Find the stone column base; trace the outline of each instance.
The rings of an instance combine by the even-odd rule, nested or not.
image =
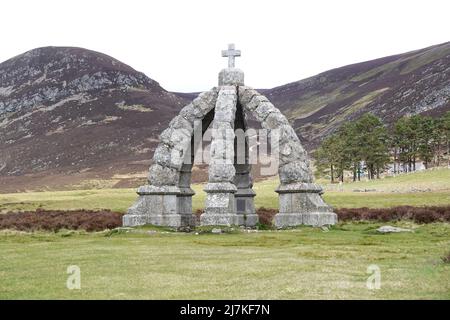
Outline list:
[[[315,212],[308,213],[279,213],[275,215],[274,222],[275,226],[278,227],[296,226],[301,225],[316,226],[333,225],[337,223],[337,216],[335,213]]]
[[[220,225],[227,226],[238,225],[242,225],[244,224],[244,220],[242,215],[232,214],[209,214],[205,213],[201,215],[200,220],[200,225],[202,226],[215,225],[219,226]]]
[[[238,215],[236,212],[234,195],[237,189],[235,185],[228,182],[213,183],[209,182],[206,186],[204,190],[207,194],[206,199],[205,213],[202,214],[200,218],[200,225],[204,226],[207,225],[227,225],[227,226],[243,224],[243,215]]]
[[[247,227],[254,227],[259,222],[259,218],[257,214],[253,213],[254,214],[239,214],[237,215],[242,216],[242,223],[238,224]]]
[[[280,228],[289,226],[306,225],[314,226],[333,225],[337,223],[337,215],[332,212],[332,208],[325,203],[321,196],[322,190],[320,186],[312,183],[297,183],[295,184],[291,184],[281,185],[276,191],[279,195],[279,213],[275,215],[274,222],[275,226]]]
[[[127,214],[123,216],[123,225],[132,227],[133,226],[139,226],[148,224],[160,226],[177,227],[192,226],[196,226],[196,220],[195,216],[186,214],[173,214],[151,215],[143,215],[139,214],[135,215],[131,214]]]
[[[238,188],[235,194],[235,201],[236,211],[239,216],[243,216],[243,222],[239,225],[243,225],[247,227],[253,227],[258,223],[259,219],[255,211],[254,201],[255,193],[251,188],[242,189]]]
[[[185,190],[181,190],[175,186],[157,186],[148,185],[138,188],[139,199],[128,209],[127,214],[123,216],[123,226],[136,226],[150,224],[161,226],[179,227],[186,226],[195,226],[196,219],[192,212],[188,212],[189,205],[187,200],[195,193],[193,191],[190,193]]]

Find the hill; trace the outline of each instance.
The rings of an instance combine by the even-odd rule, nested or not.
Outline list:
[[[29,51],[0,64],[0,193],[26,190],[71,188],[98,183],[100,187],[118,187],[136,186],[144,180],[160,133],[170,120],[182,107],[195,97],[196,93],[170,93],[154,80],[113,58],[104,54],[80,48],[66,47],[45,47]],[[354,119],[367,112],[371,112],[382,118],[388,124],[404,115],[417,113],[436,115],[450,109],[450,42],[423,49],[334,69],[307,79],[262,91],[287,115],[308,150],[315,148],[324,137],[338,129],[341,124]],[[201,169],[194,172],[194,181],[204,180],[205,174]]]
[[[450,42],[423,49],[351,65],[327,71],[312,77],[268,90],[265,93],[271,101],[287,115],[308,148],[314,148],[325,137],[336,130],[341,124],[356,119],[366,112],[370,112],[381,118],[385,123],[389,124],[405,115],[422,114],[439,115],[446,111],[450,110]]]
[[[28,189],[37,184],[51,187],[79,181],[88,178],[110,176],[111,171],[117,174],[141,171],[148,167],[160,132],[163,128],[185,103],[184,99],[163,89],[157,82],[112,57],[96,52],[79,48],[61,47],[46,47],[29,51],[0,64],[0,176],[0,189]]]

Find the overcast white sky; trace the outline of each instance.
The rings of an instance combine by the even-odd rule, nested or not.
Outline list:
[[[115,0],[42,0],[36,1],[14,0],[1,0],[0,5],[0,62],[31,49],[43,46],[78,46],[102,52],[118,59],[156,80],[167,90],[185,92],[206,90],[217,84],[217,73],[228,64],[219,54],[232,41],[242,52],[242,57],[237,59],[236,65],[245,71],[246,84],[258,88],[269,88],[305,78],[329,69],[393,54],[405,52],[440,43],[450,41],[450,0],[378,0],[374,1],[352,0],[283,1],[213,0],[162,0],[158,1],[130,0],[123,1]]]

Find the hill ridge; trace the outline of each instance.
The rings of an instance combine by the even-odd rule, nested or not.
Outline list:
[[[102,179],[116,174],[131,177],[125,182],[119,179],[116,186],[137,186],[136,177],[145,175],[160,133],[183,106],[195,97],[195,93],[168,92],[155,80],[106,54],[77,47],[60,47],[48,46],[31,50],[0,63],[0,189],[9,191],[29,189],[36,185],[51,184],[81,183],[85,179]],[[405,115],[418,113],[438,115],[450,109],[450,42],[329,70],[312,77],[261,91],[288,117],[303,143],[309,149],[314,149],[323,138],[336,130],[341,124],[355,119],[367,112],[372,112],[388,124]],[[205,177],[198,169],[194,176]]]

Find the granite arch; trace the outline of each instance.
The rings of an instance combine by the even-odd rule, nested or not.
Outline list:
[[[200,218],[200,225],[243,225],[249,227],[255,226],[258,221],[253,201],[254,193],[250,172],[251,166],[248,160],[249,140],[244,140],[244,163],[237,163],[237,142],[234,129],[247,130],[246,114],[250,113],[261,123],[262,127],[277,137],[273,142],[277,149],[278,172],[281,185],[275,190],[279,195],[279,212],[274,219],[275,226],[280,227],[294,226],[302,224],[318,226],[336,224],[337,216],[321,197],[323,192],[321,187],[314,183],[307,153],[287,118],[264,96],[253,89],[244,85],[244,75],[242,71],[234,67],[234,57],[240,55],[240,51],[230,47],[229,54],[233,59],[228,68],[219,72],[219,86],[203,93],[182,109],[160,136],[160,142],[154,153],[153,163],[149,170],[148,184],[138,189],[139,198],[123,218],[124,225],[132,226],[146,224],[153,224],[177,227],[198,225],[198,222],[192,212],[192,197],[194,193],[190,187],[192,166],[196,144],[194,132],[201,130],[202,136],[211,124],[213,131],[210,152],[210,160],[208,174],[209,180],[205,187],[206,196],[205,211]]]

